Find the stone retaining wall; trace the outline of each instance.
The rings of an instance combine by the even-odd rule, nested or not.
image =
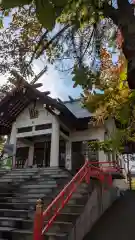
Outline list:
[[[109,190],[103,191],[101,187],[102,186],[96,186],[94,190],[92,192],[85,207],[83,212],[79,218],[77,219],[76,223],[71,232],[68,238],[68,240],[82,240],[84,237],[90,230],[94,224],[109,206],[115,201],[118,196],[118,192],[117,188],[110,188]]]

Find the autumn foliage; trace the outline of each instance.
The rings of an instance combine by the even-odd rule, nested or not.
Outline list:
[[[114,64],[112,58],[112,54],[109,52],[104,48],[102,48],[100,52],[101,58],[101,64],[99,80],[99,84],[97,88],[103,91],[101,95],[101,93],[97,93],[93,94],[93,93],[89,91],[85,91],[85,95],[84,100],[85,104],[89,110],[95,113],[95,116],[96,122],[104,121],[107,117],[111,116],[114,117],[119,118],[119,113],[123,107],[123,105],[128,103],[128,98],[130,91],[126,82],[126,60],[122,52],[120,53],[119,54],[117,63]]]

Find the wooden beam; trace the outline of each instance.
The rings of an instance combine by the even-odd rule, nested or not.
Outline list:
[[[32,85],[31,84],[32,88],[38,88],[43,86],[43,84],[41,83],[37,83]]]
[[[45,96],[49,95],[50,93],[50,91],[47,91],[43,92]]]

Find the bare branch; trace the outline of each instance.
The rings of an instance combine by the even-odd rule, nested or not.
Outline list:
[[[47,42],[43,47],[41,51],[37,54],[36,59],[38,59],[40,57],[44,50],[46,50],[57,38],[58,37],[66,30],[71,26],[68,24],[64,26],[58,33],[54,35],[55,36],[51,38],[50,41]]]

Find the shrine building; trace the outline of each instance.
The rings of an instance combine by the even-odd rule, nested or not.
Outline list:
[[[93,141],[104,141],[112,132],[116,128],[114,120],[110,118],[105,121],[104,124],[96,125],[93,124],[93,115],[86,109],[81,106],[81,99],[73,99],[69,96],[69,101],[63,101],[59,99],[54,99],[49,96],[49,92],[40,92],[36,87],[36,85],[31,85],[24,81],[23,86],[14,88],[13,91],[6,95],[0,102],[0,135],[8,135],[7,144],[12,145],[13,147],[13,167],[30,167],[34,166],[41,167],[61,167],[77,172],[84,163],[86,156],[86,154],[90,161],[116,161],[116,155],[111,153],[106,154],[102,151],[92,151],[86,147],[88,142]]]

